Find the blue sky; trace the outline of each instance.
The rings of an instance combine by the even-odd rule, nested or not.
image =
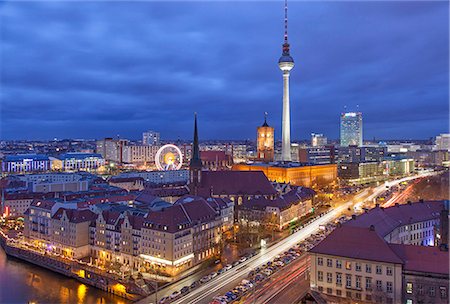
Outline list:
[[[193,112],[198,112],[201,139],[254,139],[257,125],[262,124],[265,110],[269,113],[269,124],[274,126],[277,138],[281,137],[282,77],[277,65],[283,37],[283,1],[259,2],[71,2],[56,1],[52,2],[4,2],[0,4],[1,34],[1,120],[0,139],[100,138],[119,135],[126,138],[139,138],[145,129],[159,130],[164,139],[192,138]],[[364,112],[364,138],[428,138],[448,131],[449,71],[449,7],[447,2],[299,2],[291,1],[289,9],[289,40],[296,65],[291,74],[291,114],[293,139],[307,139],[312,131],[322,133],[331,138],[339,138],[339,113],[345,108]]]

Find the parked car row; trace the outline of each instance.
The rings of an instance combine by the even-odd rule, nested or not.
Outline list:
[[[254,252],[242,257],[237,261],[231,264],[228,264],[222,268],[217,271],[203,277],[201,279],[194,282],[189,286],[185,286],[178,291],[174,291],[171,295],[163,298],[157,303],[162,304],[170,303],[171,301],[176,299],[183,295],[188,293],[202,284],[206,283],[217,276],[220,275],[244,262],[248,259],[257,254]]]
[[[251,270],[248,274],[248,278],[243,280],[234,288],[223,295],[215,297],[210,304],[224,304],[231,303],[239,299],[243,296],[250,290],[267,279],[274,273],[290,263],[299,257],[304,253],[316,245],[337,227],[337,223],[329,223],[322,226],[318,232],[310,235],[307,239],[293,246],[293,247],[281,254],[276,256],[272,261],[269,261],[261,266]]]

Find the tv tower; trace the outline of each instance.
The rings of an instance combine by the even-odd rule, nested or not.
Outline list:
[[[291,154],[290,131],[290,111],[289,88],[289,80],[290,72],[294,66],[294,61],[290,54],[290,46],[288,42],[288,18],[287,13],[288,11],[287,0],[285,0],[285,14],[284,25],[285,29],[284,36],[284,42],[282,46],[282,55],[278,61],[278,65],[280,69],[283,73],[283,102],[282,125],[282,150],[281,161],[286,162],[291,161]]]

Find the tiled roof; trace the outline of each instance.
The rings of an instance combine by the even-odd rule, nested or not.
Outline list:
[[[84,159],[93,157],[98,158],[103,158],[101,154],[93,153],[66,153],[58,156],[57,159],[63,160],[70,159]]]
[[[412,271],[432,273],[449,275],[449,252],[440,250],[438,247],[411,245],[397,244],[389,244],[390,248],[404,261],[404,269],[408,271]]]
[[[5,162],[9,162],[22,161],[26,159],[31,159],[35,161],[47,161],[49,160],[49,156],[48,155],[38,154],[18,154],[16,155],[9,155],[5,156],[4,160]]]
[[[309,251],[310,252],[349,258],[401,264],[403,262],[394,252],[380,235],[369,228],[345,226],[336,228],[330,235]]]
[[[262,171],[203,171],[202,176],[201,185],[199,190],[199,194],[205,197],[210,197],[211,192],[216,195],[274,195],[277,193],[273,186]]]
[[[118,183],[133,182],[140,181],[144,182],[144,178],[140,177],[114,177],[109,180],[110,183]]]
[[[200,157],[202,161],[211,161],[209,162],[216,161],[231,161],[232,157],[232,156],[225,153],[225,151],[200,151]]]
[[[37,199],[38,200],[34,200],[30,205],[30,206],[35,207],[41,208],[42,209],[51,210],[54,205],[56,204],[56,201],[45,200],[41,200]]]
[[[429,202],[421,202],[402,204],[387,208],[376,207],[357,217],[356,219],[348,221],[345,225],[359,227],[367,227],[374,225],[378,234],[383,237],[392,232],[395,228],[411,223],[415,223],[437,218],[444,205],[443,201],[431,201]]]
[[[53,215],[52,219],[61,219],[62,216],[64,212],[65,212],[70,222],[74,223],[89,222],[93,221],[97,218],[97,214],[96,214],[89,210],[81,210],[71,209],[59,208],[57,212]]]
[[[147,216],[144,227],[146,223],[151,229],[155,229],[172,233],[179,231],[196,224],[199,223],[209,222],[214,220],[217,212],[203,199],[193,198],[192,202],[191,200],[173,205],[160,211],[150,212]]]
[[[268,207],[276,207],[282,210],[286,209],[292,206],[292,205],[312,198],[317,193],[312,189],[304,187],[296,187],[284,195],[278,197],[274,199],[267,199],[263,197],[255,198],[249,200],[244,202],[240,207],[241,208],[261,210],[264,210]]]

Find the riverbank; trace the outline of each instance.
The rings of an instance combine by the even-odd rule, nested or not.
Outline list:
[[[133,279],[121,280],[112,275],[74,261],[70,261],[62,258],[51,256],[45,253],[36,252],[19,246],[15,240],[10,239],[2,233],[0,233],[0,245],[8,257],[12,257],[35,265],[76,280],[87,285],[91,286],[111,294],[133,301],[139,300],[149,294],[149,290],[142,279]]]

